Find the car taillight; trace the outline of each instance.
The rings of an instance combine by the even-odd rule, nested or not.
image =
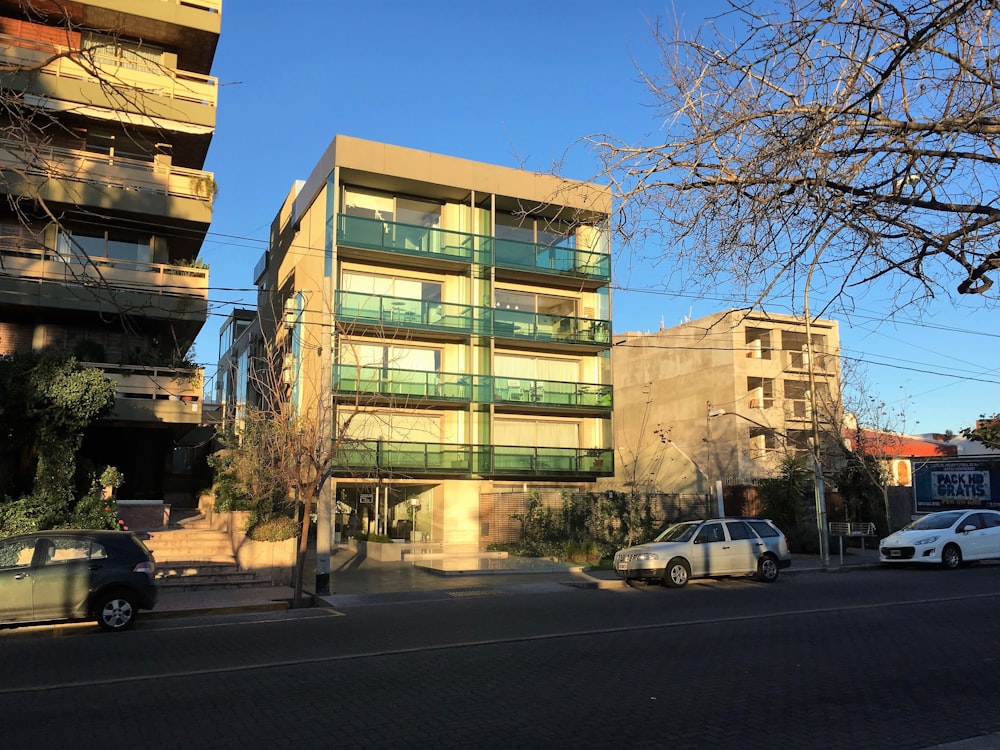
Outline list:
[[[145,573],[152,577],[156,568],[152,561],[144,561],[136,564],[133,568],[133,573]]]

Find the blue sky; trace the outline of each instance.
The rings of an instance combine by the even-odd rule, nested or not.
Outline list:
[[[218,354],[218,329],[233,305],[254,306],[252,269],[265,248],[270,223],[294,180],[306,178],[336,133],[513,167],[547,172],[558,161],[565,177],[589,180],[599,169],[595,156],[577,143],[580,137],[603,131],[633,141],[659,128],[633,62],[650,71],[656,67],[656,49],[647,22],[671,10],[665,1],[621,0],[510,0],[504,3],[461,3],[456,0],[385,0],[376,4],[328,0],[227,0],[223,6],[222,33],[212,72],[220,81],[218,126],[205,168],[215,173],[219,188],[214,220],[201,254],[211,267],[210,317],[195,347],[212,387]],[[862,365],[867,395],[885,403],[895,428],[912,433],[958,431],[982,413],[1000,412],[1000,325],[980,300],[936,300],[920,319],[899,314],[886,323],[884,292],[874,287],[857,299],[857,312],[849,318],[840,317],[842,354]],[[648,273],[627,273],[625,258],[619,259],[612,302],[615,330],[651,331],[733,306],[735,297],[722,288],[713,299],[637,290],[649,279]],[[723,6],[719,0],[679,1],[674,5],[685,27],[694,28]],[[769,311],[789,312],[788,304],[776,299]]]

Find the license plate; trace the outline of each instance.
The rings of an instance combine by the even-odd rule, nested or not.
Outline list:
[[[892,557],[901,557],[901,551],[897,549],[891,549],[890,552],[889,556]]]
[[[616,567],[617,567],[617,570],[622,571],[627,570],[628,566],[626,562],[619,562]]]

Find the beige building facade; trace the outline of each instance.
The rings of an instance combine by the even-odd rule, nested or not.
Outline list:
[[[273,223],[270,247],[255,270],[261,333],[269,361],[281,369],[280,392],[284,406],[304,415],[311,411],[338,444],[325,509],[354,510],[360,530],[406,540],[483,546],[510,520],[496,518],[490,498],[494,493],[560,486],[578,488],[613,472],[611,421],[609,193],[601,186],[337,135],[307,180],[295,185]]]
[[[838,322],[831,320],[813,320],[808,325],[799,317],[731,310],[651,333],[626,333],[616,337],[613,353],[615,408],[616,485],[641,487],[651,491],[682,494],[713,493],[717,482],[740,484],[773,474],[784,456],[810,453],[815,427],[823,440],[837,434],[840,395]]]
[[[221,0],[75,0],[69,3],[0,1],[0,55],[6,71],[2,84],[9,101],[0,151],[0,188],[5,198],[0,207],[0,354],[51,349],[72,355],[87,366],[101,369],[117,386],[114,414],[87,432],[82,452],[96,464],[116,465],[126,476],[119,497],[184,503],[192,500],[190,455],[178,446],[202,418],[202,371],[189,360],[188,351],[207,317],[209,271],[197,258],[212,217],[215,182],[212,174],[202,170],[215,127],[218,84],[210,72],[221,28]],[[18,101],[31,112],[31,127],[13,127]]]

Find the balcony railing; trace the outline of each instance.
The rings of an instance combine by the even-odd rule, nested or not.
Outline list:
[[[585,344],[605,344],[610,342],[610,321],[562,315],[545,314],[503,309],[477,308],[478,320],[482,331],[498,338],[508,338],[543,342]]]
[[[394,328],[437,331],[464,334],[476,333],[502,338],[551,343],[590,344],[607,344],[610,340],[610,322],[605,320],[490,308],[362,293],[339,291],[336,295],[336,314],[339,322]]]
[[[334,387],[335,392],[402,397],[417,399],[521,405],[526,404],[541,407],[557,407],[611,409],[612,405],[612,386],[608,385],[465,374],[350,365],[337,365],[334,369]]]
[[[538,244],[497,238],[495,242],[495,253],[494,264],[499,267],[553,274],[574,276],[605,280],[610,280],[610,258],[608,254],[567,246]]]
[[[26,152],[15,142],[0,139],[0,169],[5,168],[17,173],[91,185],[105,191],[115,188],[128,191],[134,191],[200,200],[211,206],[214,199],[215,185],[213,173],[208,172],[77,150],[41,146],[37,151]]]
[[[341,322],[398,328],[416,329],[469,334],[473,332],[473,307],[468,305],[366,294],[353,292],[338,291],[336,295],[336,315]]]
[[[105,284],[113,288],[124,288],[138,290],[157,295],[172,295],[207,299],[209,273],[207,269],[100,257],[86,258],[75,254],[65,255],[46,249],[25,249],[5,247],[0,242],[0,259],[6,275],[26,280],[54,281],[70,285],[89,284]]]
[[[612,385],[603,385],[544,380],[503,377],[492,377],[493,386],[492,399],[494,403],[525,404],[544,406],[588,407],[607,409],[612,407]]]
[[[384,251],[420,257],[445,259],[557,275],[565,275],[610,281],[610,258],[608,254],[573,247],[538,244],[507,240],[449,230],[340,214],[338,218],[338,244],[365,249]]]
[[[524,476],[537,475],[613,476],[613,453],[611,449],[597,449],[447,444],[368,440],[346,442],[339,447],[332,462],[342,471],[362,472],[367,476],[398,474],[445,473]]]
[[[213,108],[217,106],[218,86],[217,77],[178,70],[153,64],[139,65],[131,59],[125,64],[121,58],[95,51],[88,54],[88,61],[92,61],[97,69],[116,85],[133,89],[141,96],[149,95],[205,105]],[[80,56],[77,49],[40,40],[0,35],[0,58],[5,64],[27,70],[39,69],[43,74],[60,78],[98,83],[97,79],[73,58]]]
[[[468,263],[487,263],[491,254],[492,238],[454,231],[340,214],[338,218],[337,242],[341,245],[397,253],[419,257],[444,259]]]
[[[105,363],[85,362],[85,366],[103,371],[106,376],[116,383],[116,398],[179,401],[190,403],[197,403],[201,401],[202,381],[202,371],[185,368],[159,367],[152,367],[133,365],[117,365]]]
[[[334,391],[342,393],[352,393],[462,402],[469,403],[474,399],[474,391],[483,391],[482,379],[465,374],[421,371],[402,369],[348,365],[337,365],[334,369]]]

